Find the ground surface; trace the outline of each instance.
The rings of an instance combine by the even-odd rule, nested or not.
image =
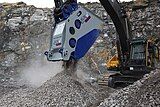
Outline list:
[[[104,97],[108,96],[107,91],[111,91],[111,89],[109,88],[105,88],[105,90],[99,90],[103,88],[98,87],[89,85],[91,84],[83,83],[83,84],[76,80],[71,77],[70,75],[63,71],[64,72],[62,72],[58,74],[54,77],[46,82],[41,86],[39,88],[33,89],[28,88],[24,89],[19,89],[12,92],[8,94],[1,97],[0,102],[0,106],[3,107],[9,107],[24,106],[34,107],[32,106],[40,107],[44,106],[45,107],[51,106],[62,107],[75,107],[79,106],[80,107],[84,107],[93,106],[99,104],[104,98]]]

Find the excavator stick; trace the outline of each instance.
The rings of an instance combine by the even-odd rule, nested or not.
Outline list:
[[[53,32],[51,35],[51,37],[50,48],[48,52],[44,52],[47,57],[48,61],[68,61],[72,59],[76,60],[76,61],[83,57],[91,47],[99,35],[100,32],[103,26],[103,22],[99,17],[95,16],[92,12],[85,8],[81,6],[77,6],[79,5],[75,2],[70,2],[66,1],[66,2],[61,5],[62,6],[56,6],[59,8],[55,8],[56,10],[54,11],[55,23],[54,27]],[[60,1],[59,5],[61,3]]]

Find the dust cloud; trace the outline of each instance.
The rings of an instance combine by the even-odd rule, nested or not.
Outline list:
[[[75,74],[79,82],[83,84],[87,82],[87,83],[91,83],[96,81],[94,77],[91,76],[93,75],[88,74],[90,73],[85,72],[81,69],[77,69],[77,72],[76,70]]]
[[[75,73],[80,80],[81,78],[81,81],[84,81],[89,79],[90,78],[89,74],[88,74],[84,72],[80,69],[77,69],[76,73]]]
[[[37,87],[41,86],[41,85],[52,77],[55,76],[55,75],[63,70],[62,67],[62,63],[60,62],[50,62],[46,60],[48,59],[42,58],[37,58],[33,60],[29,63],[31,64],[26,65],[26,67],[22,70],[21,79],[21,83],[23,82],[24,84],[29,86],[32,87]]]

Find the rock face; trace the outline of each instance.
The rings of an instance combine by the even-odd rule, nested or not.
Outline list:
[[[37,9],[36,7],[27,5],[22,2],[21,2],[13,4],[7,3],[0,4],[0,33],[0,80],[1,78],[0,82],[1,86],[7,90],[7,86],[11,86],[10,88],[16,89],[17,88],[15,84],[17,78],[17,74],[18,76],[21,71],[19,69],[25,66],[31,61],[28,61],[36,57],[43,57],[43,54],[46,49],[48,49],[50,33],[52,22],[51,9]],[[42,18],[38,18],[34,19],[33,17],[39,17],[40,14]],[[0,95],[1,97],[1,93],[0,91]]]
[[[160,4],[155,1],[156,2],[152,2],[148,4],[150,5],[146,8],[137,10],[132,12],[131,15],[130,19],[132,23],[132,26],[133,36],[141,36],[145,37],[158,36],[159,38],[160,32],[160,6],[159,6]]]

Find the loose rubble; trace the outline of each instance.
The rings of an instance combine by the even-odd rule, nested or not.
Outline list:
[[[82,84],[76,80],[66,73],[68,71],[65,71],[58,74],[53,78],[49,80],[41,86],[39,88],[32,90],[24,90],[20,89],[12,92],[4,96],[0,99],[0,106],[3,107],[13,107],[20,106],[24,107],[28,106],[30,107],[34,106],[39,107],[48,107],[52,106],[61,107],[86,107],[94,105],[100,102],[98,101],[103,99],[101,99],[102,96],[97,89],[93,88],[88,84]]]
[[[132,85],[125,88],[117,91],[113,93],[106,99],[105,99],[103,103],[101,103],[99,107],[129,107],[133,107],[133,105],[137,107],[156,107],[160,106],[160,96],[159,98],[160,90],[160,80],[159,75],[160,77],[160,71],[158,70],[154,71],[151,72],[151,73],[144,76],[144,78],[136,82]]]

